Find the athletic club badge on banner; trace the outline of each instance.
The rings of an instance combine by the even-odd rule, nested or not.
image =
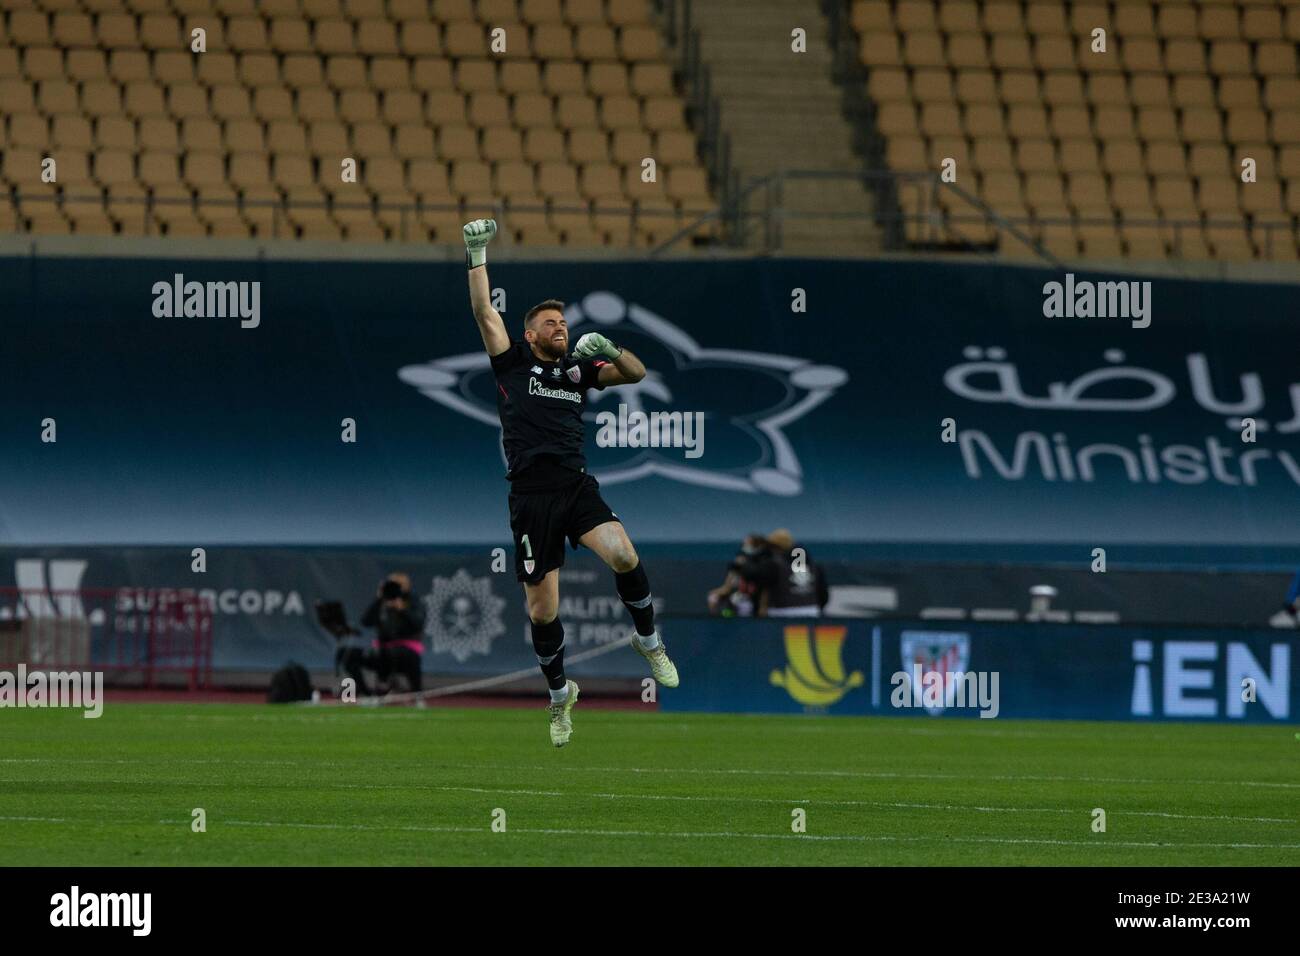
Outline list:
[[[957,680],[968,670],[970,654],[970,636],[966,633],[903,631],[900,636],[900,653],[903,671],[916,686],[911,689],[912,696],[919,694],[928,702],[930,698],[925,692],[936,679],[942,691],[940,706],[927,705],[924,709],[931,714],[939,714],[947,707],[953,706]],[[929,674],[935,674],[938,678],[928,678]]]

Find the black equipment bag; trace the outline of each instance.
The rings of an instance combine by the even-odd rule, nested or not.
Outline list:
[[[300,663],[290,661],[272,676],[268,697],[268,703],[282,703],[307,700],[311,699],[313,690],[308,672]]]

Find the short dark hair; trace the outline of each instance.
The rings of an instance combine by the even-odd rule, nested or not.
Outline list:
[[[565,303],[556,299],[547,299],[529,309],[524,317],[524,326],[526,330],[529,326],[533,318],[542,311],[555,310],[563,313],[565,308]]]

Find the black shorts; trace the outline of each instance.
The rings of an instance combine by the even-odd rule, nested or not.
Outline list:
[[[554,489],[523,492],[512,490],[509,496],[510,523],[515,545],[515,568],[518,581],[536,584],[550,571],[563,566],[565,558],[564,541],[566,536],[575,550],[579,545],[579,538],[598,525],[618,519],[601,497],[597,479],[583,473],[579,478]]]

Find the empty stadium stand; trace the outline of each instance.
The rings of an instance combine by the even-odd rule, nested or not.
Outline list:
[[[0,233],[243,237],[458,243],[465,218],[494,214],[511,242],[530,246],[653,248],[682,235],[772,251],[867,255],[882,248],[992,249],[1014,257],[1296,261],[1300,190],[1300,4],[1275,0],[751,0],[0,0]],[[805,30],[808,51],[796,60],[789,49],[792,26]],[[944,159],[956,160],[956,190],[936,180]],[[194,31],[202,29],[207,49],[192,53]],[[1256,181],[1241,179],[1248,158]]]
[[[0,232],[246,237],[457,242],[466,217],[495,214],[513,241],[530,245],[645,246],[661,242],[715,202],[648,0],[0,0],[0,189]],[[190,51],[196,29],[205,30],[206,52]],[[653,182],[641,174],[647,157],[658,164]],[[46,157],[56,160],[54,183],[42,171]],[[344,177],[344,160],[357,162],[355,182]]]
[[[730,139],[730,165],[742,185],[779,176],[787,170],[810,170],[841,175],[781,178],[781,251],[796,254],[871,253],[882,249],[883,237],[874,220],[873,194],[859,174],[863,169],[864,158],[854,147],[854,129],[841,106],[841,92],[835,83],[828,23],[817,0],[747,0],[743,6],[745,30],[737,29],[737,5],[729,2],[695,2],[691,8],[691,24],[698,33],[701,56],[710,69],[710,90],[717,99],[721,127]],[[791,33],[796,26],[804,31],[805,51],[793,53]],[[763,237],[749,230],[748,245],[761,246]]]
[[[1163,0],[1157,3],[972,0],[852,0],[850,15],[888,164],[895,171],[938,171],[944,158],[957,159],[958,183],[1001,216],[1022,224],[1057,257],[1295,260],[1297,256],[1296,216],[1300,213],[1300,74],[1297,69],[1300,5],[1269,0]],[[989,222],[967,221],[952,226],[949,239],[995,242],[995,229]],[[904,215],[917,212],[924,198],[904,190],[898,194]],[[939,203],[952,214],[966,206],[955,193],[939,192]],[[1254,159],[1257,182],[1242,182],[1244,159]],[[907,225],[908,239],[920,240],[926,225],[914,220]],[[1105,30],[1105,52],[1095,51],[1096,30]]]

